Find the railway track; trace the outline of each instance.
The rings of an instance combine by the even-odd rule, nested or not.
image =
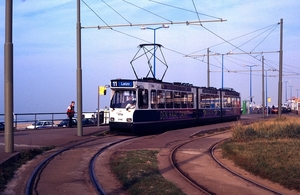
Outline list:
[[[220,143],[229,138],[221,138],[222,134],[228,134],[229,130],[215,134],[207,135],[203,137],[195,138],[192,139],[179,144],[170,152],[170,161],[172,165],[176,170],[184,179],[198,190],[200,194],[210,195],[221,194],[256,194],[256,192],[261,192],[261,194],[273,194],[280,195],[283,194],[266,186],[258,182],[249,179],[240,174],[239,174],[228,168],[218,160],[214,154],[214,151]],[[210,177],[209,173],[198,174],[192,174],[193,171],[188,168],[184,162],[190,161],[189,158],[178,158],[179,153],[190,152],[192,149],[186,150],[191,147],[186,145],[197,145],[197,142],[202,141],[203,143],[205,139],[209,139],[214,140],[208,145],[210,145],[204,153],[198,155],[203,159],[202,160],[198,160],[195,166],[204,166],[204,162],[208,163],[209,161],[209,166],[214,167],[216,163],[217,165],[223,169],[222,175],[229,175],[233,178],[232,183],[237,183],[236,180],[242,180],[244,184],[240,181],[238,184],[246,187],[239,187],[239,189],[230,190],[226,191],[226,182],[222,183],[217,181],[211,183],[208,181]],[[259,188],[254,190],[248,190],[249,186]],[[211,177],[217,177],[213,175],[213,171],[207,170],[212,172]],[[223,189],[221,189],[217,186],[222,186]],[[219,136],[219,138],[215,139],[216,136]],[[204,179],[200,179],[201,177],[205,177]],[[234,186],[229,186],[230,189]]]
[[[42,194],[53,194],[52,193],[60,194],[59,188],[57,181],[53,181],[53,179],[61,180],[61,182],[66,188],[63,190],[64,194],[71,194],[75,191],[78,193],[83,190],[83,193],[89,193],[105,195],[105,191],[102,188],[98,181],[97,176],[95,172],[95,164],[100,154],[104,151],[113,146],[124,142],[130,139],[136,138],[132,136],[109,136],[104,138],[93,138],[70,145],[66,147],[55,152],[43,160],[33,171],[27,182],[26,186],[25,195]],[[78,181],[83,179],[80,178],[72,177],[65,176],[65,174],[72,174],[78,170],[63,168],[67,171],[61,172],[53,171],[53,165],[54,167],[63,162],[68,163],[68,158],[74,158],[75,161],[80,159],[84,162],[78,162],[78,166],[69,164],[72,167],[77,167],[74,169],[78,169],[85,164],[89,167],[85,167],[80,171],[86,172],[87,169],[89,173],[77,174],[78,177],[81,175],[89,175],[89,178],[85,176],[84,181],[80,182],[84,185],[78,185]],[[92,146],[97,147],[97,151],[94,150],[92,155],[88,155],[88,157],[83,157],[77,154],[79,153],[75,151],[76,155],[71,154],[76,150],[87,153],[92,150],[86,149]],[[86,184],[92,184],[92,187],[87,187]],[[51,188],[52,184],[54,188],[51,193]],[[86,163],[87,159],[90,159],[89,163]],[[53,176],[48,174],[52,172]],[[85,190],[79,188],[86,188],[86,192]],[[74,186],[74,181],[77,181]],[[69,183],[71,185],[65,185]],[[63,184],[62,182],[67,183]]]
[[[234,171],[227,167],[222,162],[217,159],[214,153],[215,149],[224,141],[226,140],[226,139],[212,145],[209,152],[214,161],[218,164],[224,169],[236,176],[252,184],[274,194],[278,195],[282,195],[283,194],[279,192],[268,187],[253,180],[249,179],[238,173]]]
[[[198,182],[193,178],[183,169],[181,167],[178,162],[176,158],[176,154],[180,148],[184,147],[183,146],[192,142],[194,142],[200,139],[204,139],[204,137],[199,137],[191,140],[185,141],[185,142],[178,145],[170,152],[170,160],[171,164],[182,177],[189,183],[197,189],[198,189],[201,194],[210,195],[215,195],[215,193],[206,187],[202,184]],[[212,136],[211,134],[210,136]]]
[[[212,134],[202,137],[191,136],[195,132],[199,132],[199,130],[187,129],[182,131],[173,131],[163,134],[146,138],[141,137],[140,141],[129,142],[123,146],[119,147],[118,144],[125,141],[133,137],[128,135],[108,136],[99,138],[91,137],[84,141],[76,142],[55,152],[49,152],[33,162],[42,165],[32,165],[36,167],[40,166],[39,170],[31,168],[26,171],[21,170],[22,174],[26,176],[18,180],[16,185],[22,186],[22,190],[16,190],[14,194],[24,194],[24,190],[26,185],[26,194],[105,194],[105,190],[118,194],[122,194],[116,192],[119,188],[114,181],[109,179],[111,174],[109,172],[103,173],[108,167],[104,168],[108,163],[109,155],[105,157],[106,150],[114,151],[119,149],[124,150],[158,148],[162,148],[164,153],[160,156],[168,161],[173,161],[174,167],[187,176],[185,180],[190,182],[199,194],[229,194],[217,192],[215,187],[210,185],[210,183],[204,180],[197,180],[200,178],[204,178],[209,181],[205,176],[203,170],[190,171],[185,166],[191,163],[193,168],[197,168],[207,164],[210,167],[220,166],[213,162],[209,152],[212,145],[224,139],[221,135],[226,133],[226,131]],[[227,124],[220,124],[211,128],[203,128],[207,134],[212,132],[205,130],[215,128],[216,131],[231,126],[231,122]],[[192,162],[200,157],[208,157],[211,161],[202,163],[198,161]],[[237,183],[231,188],[239,188],[242,183]],[[166,165],[163,170],[169,172],[170,165]],[[32,182],[25,183],[29,174]],[[90,175],[96,172],[94,179],[90,179]],[[187,157],[181,157],[183,153],[189,155],[189,151],[191,154]],[[207,143],[208,138],[215,141],[212,143]],[[226,170],[226,174],[236,178]],[[248,123],[252,121],[246,120],[242,123]],[[274,194],[274,192],[263,193],[266,194]],[[103,163],[96,162],[97,158]],[[174,171],[176,176],[172,178],[178,177],[178,174]],[[198,171],[201,175],[195,175]],[[195,194],[193,190],[191,193],[186,194]],[[96,163],[96,170],[93,168]],[[106,189],[102,190],[101,185]],[[202,149],[206,151],[198,151]],[[223,180],[230,180],[226,178]],[[47,159],[44,158],[48,155]],[[50,192],[44,190],[50,190]],[[231,194],[237,194],[233,192]]]

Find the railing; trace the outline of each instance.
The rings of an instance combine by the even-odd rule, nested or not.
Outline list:
[[[36,122],[41,121],[47,121],[51,122],[56,125],[60,123],[63,119],[68,119],[65,112],[61,113],[18,113],[14,114],[14,129],[19,130],[25,129],[28,126],[32,124],[36,124]],[[93,123],[87,124],[85,124],[85,126],[92,125],[97,125],[98,123],[98,112],[83,112],[83,119],[92,119]],[[100,125],[108,124],[109,122],[109,114],[108,110],[104,110],[99,112],[99,117]],[[4,114],[0,114],[0,122],[4,122],[4,119],[5,115]],[[75,118],[77,118],[75,113],[74,119]]]

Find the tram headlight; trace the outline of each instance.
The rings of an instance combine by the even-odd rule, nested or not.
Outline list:
[[[132,118],[127,118],[126,121],[128,122],[132,122]]]
[[[110,120],[110,122],[114,122],[115,121],[114,117],[111,117]]]

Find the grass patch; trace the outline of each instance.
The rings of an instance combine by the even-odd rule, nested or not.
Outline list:
[[[116,176],[122,184],[124,190],[133,195],[141,195],[139,194],[148,195],[166,195],[170,194],[175,195],[183,195],[184,193],[172,183],[164,179],[161,175],[158,169],[157,161],[157,157],[158,151],[154,150],[136,150],[134,151],[118,151],[111,157],[110,162],[111,169]]]
[[[298,117],[283,117],[265,121],[261,121],[248,125],[237,124],[232,129],[232,138],[221,146],[223,156],[233,161],[238,166],[256,175],[280,184],[289,189],[294,189],[300,192],[300,121]]]
[[[101,132],[93,134],[94,137],[98,137],[110,135],[111,133],[108,131],[105,131]]]
[[[7,184],[13,177],[16,170],[28,161],[33,159],[34,158],[38,155],[46,151],[50,150],[54,148],[54,145],[53,147],[49,147],[35,148],[27,150],[21,151],[19,156],[16,160],[9,162],[5,164],[0,167],[0,191],[3,192],[1,191],[5,190]]]

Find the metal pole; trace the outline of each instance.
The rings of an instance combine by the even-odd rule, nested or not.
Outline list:
[[[224,78],[224,61],[223,63],[224,59],[224,54],[222,54],[222,90],[224,87],[224,80],[223,82]]]
[[[153,55],[154,56],[153,63],[153,77],[156,78],[155,74],[156,76],[156,30],[160,29],[161,28],[168,28],[168,26],[163,25],[163,26],[155,28],[146,27],[142,26],[141,30],[142,28],[142,30],[147,29],[153,30],[154,32],[154,37],[153,50],[154,48]]]
[[[285,101],[287,102],[288,101],[287,96],[287,83],[290,81],[284,81],[285,83]]]
[[[250,98],[249,96],[250,100],[249,102],[251,109],[252,107],[252,97],[253,99],[252,94],[252,67],[257,66],[255,65],[243,65],[249,67],[250,69]],[[252,111],[250,108],[250,113],[252,113]]]
[[[4,57],[4,76],[5,80],[4,83],[5,93],[4,97],[5,117],[5,152],[9,153],[13,153],[14,151],[14,143],[13,120],[13,54],[12,31],[12,25],[13,5],[13,1],[11,0],[6,0],[5,30],[5,34]]]
[[[207,87],[210,87],[210,76],[209,61],[209,48],[207,48]]]
[[[264,92],[265,94],[264,89],[264,56],[262,56],[262,116],[264,119],[265,115],[264,111],[265,109],[265,100],[264,102],[265,98]]]
[[[82,78],[81,59],[81,32],[80,13],[80,0],[77,0],[77,26],[76,24],[77,30],[77,72],[76,70],[77,76],[77,134],[78,136],[82,136],[83,135],[82,120]]]
[[[151,23],[135,24],[129,23],[131,24],[118,24],[114,25],[96,26],[91,26],[81,27],[84,28],[96,28],[100,30],[101,29],[110,29],[117,27],[124,27],[141,26],[145,26],[162,25],[171,25],[180,24],[193,25],[191,24],[198,25],[202,25],[203,23],[214,22],[223,22],[228,20],[220,19],[222,20],[214,20],[198,21],[200,20],[192,21],[182,21],[178,22],[174,21],[166,22],[160,23],[162,22],[156,23]]]
[[[297,100],[299,98],[298,93],[300,89],[296,89],[297,93]]]
[[[281,115],[282,99],[282,77],[283,61],[283,19],[281,19],[280,22],[281,25],[280,30],[280,43],[279,60],[279,74],[278,91],[278,114],[279,118]]]
[[[268,105],[268,91],[267,86],[268,88],[267,79],[267,69],[266,71],[266,101],[267,113],[267,117],[268,115],[269,110]]]
[[[156,40],[156,30],[159,28],[157,28],[153,30],[154,32],[154,64],[153,62],[154,65],[153,70],[154,78],[156,78],[155,74],[156,76],[156,44],[155,46]]]
[[[97,125],[99,128],[100,124],[100,86],[98,86],[98,107],[97,120]]]
[[[289,86],[290,88],[290,100],[292,100],[292,90],[293,86]]]
[[[252,66],[250,66],[250,103],[252,107]]]

